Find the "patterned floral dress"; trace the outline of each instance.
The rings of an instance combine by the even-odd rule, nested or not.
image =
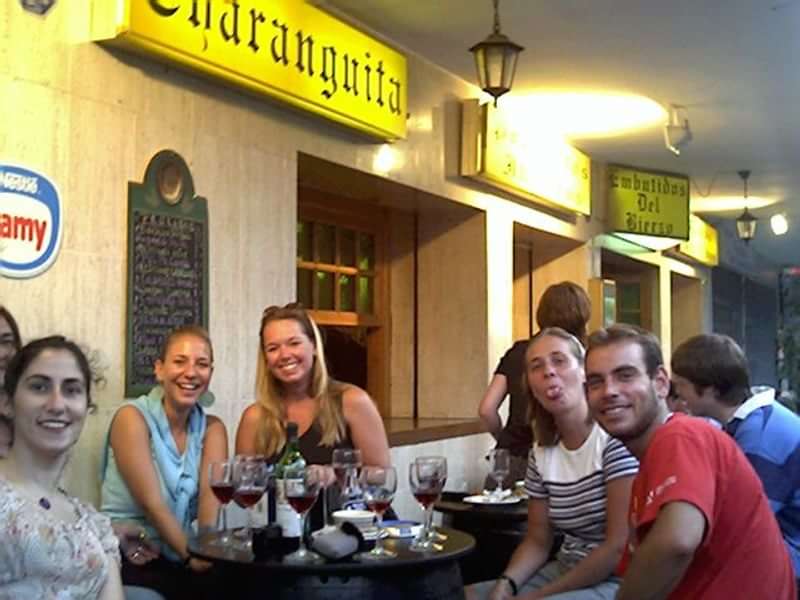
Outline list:
[[[110,568],[118,568],[120,560],[118,541],[113,532],[109,519],[76,498],[68,497],[76,512],[77,520],[67,524],[17,492],[12,484],[0,477],[0,600],[36,599],[51,600],[94,599],[98,597],[106,581]]]

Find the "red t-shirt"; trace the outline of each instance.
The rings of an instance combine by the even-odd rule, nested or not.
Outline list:
[[[630,551],[644,538],[662,506],[674,501],[689,502],[703,513],[707,524],[705,536],[683,578],[668,598],[675,600],[714,600],[745,599],[797,600],[793,568],[776,521],[763,492],[762,485],[747,459],[730,436],[701,419],[676,415],[656,431],[646,451],[633,485],[629,515],[633,533]]]

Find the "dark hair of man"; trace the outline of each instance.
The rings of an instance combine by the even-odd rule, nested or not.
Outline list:
[[[663,357],[658,339],[652,333],[634,325],[618,323],[606,328],[600,329],[592,333],[589,337],[586,355],[587,359],[593,350],[599,348],[623,342],[632,342],[638,344],[641,349],[648,376],[653,377],[659,367],[663,366]]]
[[[583,288],[571,281],[564,281],[547,287],[539,302],[536,314],[536,320],[540,329],[552,327],[558,327],[575,336],[583,344],[586,339],[586,326],[591,316],[591,302]]]
[[[4,319],[8,324],[11,330],[14,343],[15,352],[17,352],[21,349],[22,345],[21,337],[18,325],[16,321],[5,306],[0,305],[0,318]]]
[[[91,384],[100,379],[93,376],[93,370],[85,353],[76,343],[59,335],[55,335],[31,341],[20,349],[10,361],[5,374],[4,388],[9,398],[12,402],[20,379],[27,368],[44,350],[64,350],[72,354],[83,377],[86,390],[87,402],[87,408],[91,413],[96,409],[96,405],[91,400]]]
[[[719,334],[702,334],[693,337],[681,344],[674,352],[671,360],[672,372],[686,379],[693,384],[697,393],[701,395],[705,388],[712,387],[718,399],[727,406],[738,406],[750,396],[750,383],[747,363],[744,353],[735,341],[728,336]]]

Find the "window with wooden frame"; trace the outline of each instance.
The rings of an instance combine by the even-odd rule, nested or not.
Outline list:
[[[326,358],[333,377],[364,387],[375,401],[382,414],[388,414],[388,395],[386,309],[387,304],[383,221],[385,217],[380,209],[362,205],[354,206],[347,200],[321,192],[301,188],[299,196],[297,230],[297,298],[310,312],[324,333]]]
[[[297,300],[313,311],[320,323],[344,325],[378,325],[376,294],[377,263],[376,258],[376,232],[357,229],[350,225],[330,223],[306,217],[299,220],[297,226]]]

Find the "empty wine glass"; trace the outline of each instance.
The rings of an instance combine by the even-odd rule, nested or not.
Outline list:
[[[432,516],[434,503],[439,499],[447,479],[447,461],[445,457],[439,456],[432,456],[428,457],[418,457],[409,466],[409,482],[413,494],[425,511],[425,520],[423,528],[409,547],[414,551],[442,551],[442,546],[436,543],[436,535],[432,525]]]
[[[332,460],[332,464],[339,488],[340,492],[340,502],[343,508],[348,508],[352,501],[362,500],[361,491],[358,484],[358,469],[363,465],[361,451],[357,449],[342,448],[333,450]]]
[[[510,472],[510,460],[509,453],[507,449],[496,448],[490,452],[488,457],[490,464],[490,476],[496,483],[496,488],[492,491],[491,496],[494,501],[500,501],[503,497],[503,482]]]
[[[220,537],[213,543],[215,545],[225,546],[230,543],[230,538],[227,532],[226,507],[233,498],[235,489],[233,474],[233,462],[226,460],[224,461],[215,461],[209,464],[209,484],[213,493],[220,503],[217,514],[216,529],[221,532]]]
[[[361,470],[359,483],[369,510],[375,513],[377,517],[377,535],[374,548],[369,552],[359,554],[358,558],[362,560],[382,560],[396,557],[396,553],[383,547],[382,536],[383,532],[382,527],[383,515],[390,506],[397,488],[397,475],[394,467],[363,466]]]
[[[293,467],[287,467],[284,473],[284,489],[287,502],[301,517],[301,532],[298,550],[285,557],[286,562],[305,563],[317,562],[322,560],[320,556],[314,552],[307,549],[305,542],[306,518],[308,513],[316,501],[323,482],[318,465],[299,466]]]

